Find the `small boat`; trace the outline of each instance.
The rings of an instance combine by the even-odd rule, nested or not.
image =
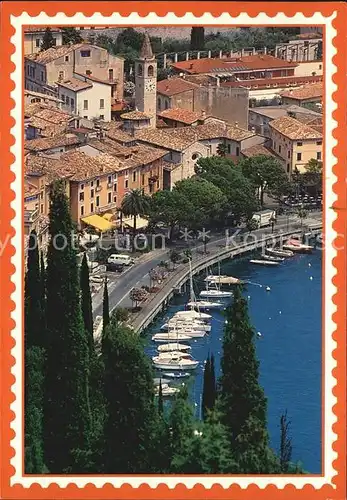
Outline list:
[[[171,353],[165,353],[166,357],[162,354],[158,356],[153,357],[152,361],[155,368],[163,370],[175,370],[180,371],[193,370],[197,368],[199,363],[197,360],[195,360],[188,354],[180,352],[175,352]]]
[[[203,330],[195,330],[191,328],[187,327],[183,327],[181,328],[175,327],[174,329],[170,330],[169,328],[168,333],[169,335],[170,333],[172,337],[173,336],[177,334],[180,335],[186,335],[193,338],[201,338],[206,336],[206,332]]]
[[[268,260],[263,260],[253,259],[248,262],[255,264],[269,266],[275,266],[279,265],[279,262],[272,261]]]
[[[228,285],[241,284],[242,282],[243,281],[239,279],[231,276],[219,276],[221,277],[215,276],[215,279],[209,282],[211,283],[223,285]]]
[[[166,323],[161,326],[161,330],[166,331],[170,329],[177,329],[177,330],[186,328],[196,330],[208,332],[212,331],[211,330],[211,325],[209,325],[199,320],[192,320],[190,321],[184,320],[181,320],[173,318]]]
[[[192,301],[187,304],[187,306],[191,308],[204,309],[214,309],[223,308],[224,304],[220,302],[214,302],[206,300],[200,300],[196,301]]]
[[[162,395],[163,397],[167,397],[172,396],[176,394],[180,391],[180,389],[176,387],[170,387],[168,384],[164,383],[163,385],[163,382],[161,387],[162,391]],[[155,389],[155,393],[157,396],[159,395],[160,387],[161,386],[156,386]]]
[[[170,333],[158,333],[152,336],[152,341],[157,342],[164,342],[168,343],[182,341],[182,342],[186,341],[188,342],[192,340],[192,337],[187,335],[180,334],[174,333],[176,334]]]
[[[187,372],[176,373],[172,372],[167,372],[166,371],[165,376],[169,378],[173,378],[177,379],[186,378],[190,376],[191,374]]]
[[[209,275],[203,280],[206,282],[214,282],[219,279],[222,278],[228,278],[228,276],[226,275],[217,276],[215,275]]]
[[[217,290],[219,289],[208,289],[200,291],[200,295],[201,297],[218,298],[227,298],[232,296],[233,294],[232,292]]]
[[[194,320],[196,319],[201,320],[205,322],[211,320],[212,316],[206,313],[200,312],[193,309],[191,310],[179,311],[175,314],[174,318],[182,319],[187,320]]]
[[[158,351],[161,352],[184,351],[187,351],[191,350],[191,346],[183,344],[175,343],[167,343],[169,344],[165,344],[158,346]]]
[[[283,257],[282,257],[266,255],[262,254],[264,255],[261,255],[261,259],[276,262],[282,262],[286,259]]]
[[[285,245],[283,245],[283,248],[290,251],[298,253],[311,253],[314,248],[313,246],[306,245],[301,243],[297,240],[296,239],[292,239],[287,241]]]
[[[276,256],[279,257],[284,257],[284,258],[288,257],[292,257],[294,254],[292,251],[279,249],[266,248],[265,251],[270,255]]]

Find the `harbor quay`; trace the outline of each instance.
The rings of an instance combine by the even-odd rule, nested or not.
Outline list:
[[[278,229],[276,233],[272,233],[268,231],[254,232],[252,239],[248,233],[244,234],[238,234],[231,239],[226,239],[224,244],[220,244],[210,248],[208,254],[197,254],[192,257],[192,274],[195,275],[216,264],[228,259],[232,259],[250,252],[267,247],[281,246],[286,239],[295,236],[300,236],[304,239],[315,237],[319,237],[322,229],[322,223],[317,223],[315,228],[308,233],[303,233],[300,227],[295,227],[294,223],[290,230]],[[142,304],[141,310],[137,314],[133,314],[130,320],[130,326],[139,333],[143,332],[153,321],[167,306],[174,295],[185,291],[188,283],[190,271],[188,264],[181,264],[163,283],[163,285],[156,294],[151,294],[148,300]],[[122,306],[126,298],[118,305]]]

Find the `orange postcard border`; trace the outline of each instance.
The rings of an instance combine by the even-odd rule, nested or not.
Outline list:
[[[346,466],[345,462],[346,448],[346,400],[346,348],[346,252],[342,249],[346,243],[347,223],[345,218],[346,208],[346,161],[347,149],[345,145],[346,96],[343,85],[346,80],[346,57],[343,51],[346,40],[346,5],[341,2],[323,3],[294,2],[268,3],[254,3],[214,2],[209,4],[196,2],[170,2],[169,7],[166,2],[32,2],[28,3],[4,1],[1,6],[1,22],[2,44],[0,82],[3,95],[1,129],[3,160],[2,164],[0,236],[0,296],[2,301],[1,330],[2,361],[1,366],[1,434],[3,438],[1,452],[1,476],[0,497],[6,499],[82,498],[163,499],[197,499],[242,498],[263,499],[275,498],[330,499],[341,500],[346,497]],[[337,472],[333,480],[335,488],[326,485],[317,490],[310,484],[298,490],[292,483],[279,490],[274,484],[261,489],[253,482],[246,490],[235,484],[225,489],[216,483],[208,489],[199,484],[190,489],[181,484],[171,489],[163,482],[155,489],[144,483],[135,489],[128,483],[116,489],[110,483],[99,489],[91,483],[81,489],[71,483],[66,488],[60,487],[55,483],[44,489],[37,483],[27,489],[20,485],[10,486],[10,478],[14,471],[9,461],[15,453],[9,444],[14,435],[9,425],[14,416],[9,407],[15,396],[11,389],[15,377],[9,372],[15,361],[10,352],[15,343],[10,334],[15,322],[9,317],[15,306],[9,295],[16,289],[11,279],[14,269],[10,261],[15,249],[9,243],[15,232],[11,224],[15,211],[9,206],[15,195],[9,186],[15,177],[10,168],[14,158],[9,150],[15,141],[10,131],[15,121],[9,116],[14,103],[9,94],[15,86],[10,77],[15,65],[10,60],[15,48],[9,41],[14,32],[10,22],[10,15],[17,16],[25,12],[34,17],[43,11],[52,16],[61,11],[70,16],[78,12],[91,17],[96,11],[108,16],[117,10],[124,17],[135,11],[143,17],[153,12],[162,17],[170,12],[182,17],[187,11],[199,17],[208,11],[215,17],[231,10],[234,16],[244,12],[254,17],[263,12],[272,17],[279,11],[293,17],[298,11],[309,17],[318,11],[326,16],[337,13],[334,23],[337,35],[334,39],[334,45],[338,50],[333,60],[337,70],[333,77],[338,89],[332,97],[339,106],[333,114],[338,126],[332,134],[337,141],[334,153],[338,161],[333,170],[338,180],[333,186],[338,198],[334,207],[336,218],[333,227],[337,234],[334,243],[338,251],[333,263],[336,271],[333,281],[338,290],[333,299],[338,311],[332,316],[337,328],[332,336],[338,345],[333,354],[338,366],[332,373],[337,381],[332,393],[338,398],[333,413],[339,418],[333,428],[337,436],[333,446],[338,455],[333,464]]]

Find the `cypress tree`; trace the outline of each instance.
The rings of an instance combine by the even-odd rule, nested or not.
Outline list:
[[[191,30],[191,37],[190,46],[191,50],[202,50],[204,47],[204,27],[193,27]]]
[[[105,278],[104,286],[103,303],[103,331],[105,332],[106,329],[110,322],[109,302],[107,279]]]
[[[41,286],[40,290],[41,294],[41,301],[42,321],[42,344],[45,348],[46,336],[46,272],[44,258],[43,251],[41,251],[40,256],[40,276]]]
[[[44,374],[44,350],[38,346],[33,346],[25,351],[25,410],[24,414],[25,418],[25,474],[41,474],[46,472],[44,464],[43,447],[43,404]]]
[[[216,401],[217,393],[216,379],[215,370],[215,365],[214,356],[212,352],[211,356],[210,365],[210,390],[211,398],[210,403],[211,409],[213,409],[215,405]]]
[[[41,45],[41,51],[44,51],[49,49],[50,48],[55,47],[55,41],[52,34],[51,29],[48,27],[47,27],[43,36],[43,37]]]
[[[145,355],[141,341],[137,334],[128,328],[115,322],[111,322],[104,331],[102,354],[105,368],[104,375],[104,390],[107,416],[104,428],[103,453],[103,472],[113,474],[127,474],[150,473],[154,467],[154,458],[159,446],[156,439],[158,423],[154,397],[153,374],[149,359]]]
[[[214,408],[216,399],[216,382],[215,377],[214,358],[213,354],[208,356],[205,366],[203,387],[202,404],[201,412],[203,420],[207,419],[208,412]]]
[[[161,379],[160,378],[159,390],[158,399],[158,411],[160,415],[163,415],[164,410],[163,403],[162,383]]]
[[[51,195],[49,231],[50,237],[47,259],[47,295],[46,308],[47,338],[46,347],[47,355],[44,402],[44,441],[45,463],[51,473],[84,473],[90,469],[90,451],[91,415],[89,401],[89,349],[81,312],[78,270],[76,253],[72,244],[73,227],[63,183],[59,182],[53,186]]]
[[[84,254],[81,265],[80,272],[81,303],[82,314],[85,328],[88,339],[91,354],[94,350],[93,325],[92,300],[90,290],[89,275],[89,271],[86,252]]]
[[[263,390],[258,383],[259,371],[259,363],[257,359],[254,342],[255,332],[249,320],[247,301],[242,297],[241,286],[235,287],[233,304],[226,310],[227,323],[225,327],[223,343],[223,353],[221,361],[222,374],[220,379],[221,397],[221,407],[223,414],[222,421],[229,430],[231,448],[242,473],[271,473],[273,465],[272,461],[274,457],[268,446],[267,417],[267,402]]]
[[[27,271],[25,277],[25,297],[24,301],[25,317],[25,347],[28,348],[32,346],[41,346],[43,342],[42,324],[43,320],[42,309],[41,282],[38,245],[36,232],[34,230],[30,233],[27,262]]]
[[[281,432],[280,437],[280,467],[281,473],[289,473],[291,464],[292,452],[292,447],[291,438],[289,432],[290,422],[287,417],[287,410],[285,413],[281,415],[280,420],[280,428]]]

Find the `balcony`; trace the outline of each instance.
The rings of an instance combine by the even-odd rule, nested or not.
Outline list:
[[[100,192],[102,190],[102,186],[97,186],[95,189],[96,192]]]
[[[113,185],[115,185],[111,182],[110,182],[108,183],[107,184],[107,189],[113,189]]]
[[[32,224],[38,219],[39,215],[39,210],[37,209],[33,210],[25,210],[24,213],[24,223],[27,224]]]
[[[106,212],[115,209],[117,209],[117,203],[113,202],[110,203],[100,207],[96,207],[95,209],[95,213],[98,214],[103,213],[101,212]]]

